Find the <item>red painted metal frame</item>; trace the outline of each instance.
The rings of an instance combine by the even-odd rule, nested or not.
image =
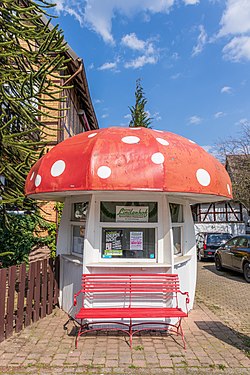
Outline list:
[[[132,339],[134,334],[150,329],[150,328],[135,328],[144,325],[150,325],[153,330],[158,329],[163,330],[172,331],[181,336],[185,350],[186,346],[181,323],[183,318],[188,316],[188,310],[187,306],[189,302],[188,292],[182,292],[180,289],[178,274],[82,274],[82,287],[74,296],[74,305],[77,306],[77,296],[82,296],[82,305],[74,317],[81,321],[75,344],[77,349],[79,337],[87,332],[109,330],[114,330],[121,331],[129,335],[130,343],[130,347],[132,347]],[[178,307],[178,294],[186,295],[186,312]],[[177,323],[173,324],[166,322],[156,322],[152,320],[159,318],[177,318]],[[110,327],[108,328],[92,327],[97,324],[99,325],[114,324],[118,327]],[[146,319],[146,321],[133,323],[133,319]],[[129,323],[124,322],[111,319],[128,319]],[[98,307],[93,307],[93,304],[100,302]],[[88,322],[87,319],[97,320],[93,322]],[[166,307],[166,304],[171,304],[171,307]],[[104,302],[104,306],[99,305]],[[157,305],[153,306],[156,301]],[[160,328],[156,328],[159,324]]]

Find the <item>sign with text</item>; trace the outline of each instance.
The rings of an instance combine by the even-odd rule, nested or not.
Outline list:
[[[105,243],[104,256],[122,256],[122,230],[117,230],[113,229],[115,230],[105,230]]]
[[[149,207],[147,206],[116,206],[116,222],[148,222],[149,212]]]
[[[136,251],[137,250],[143,250],[143,232],[136,232],[132,231],[134,232],[130,232],[130,250]]]

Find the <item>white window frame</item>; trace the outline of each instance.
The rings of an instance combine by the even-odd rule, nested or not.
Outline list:
[[[143,200],[140,196],[140,200],[137,196],[129,197],[128,196],[124,197],[121,193],[121,196],[114,199],[110,197],[104,197],[96,199],[96,216],[99,220],[99,247],[100,251],[99,256],[99,263],[105,263],[109,264],[114,263],[122,263],[120,264],[128,263],[132,263],[158,264],[158,241],[159,223],[162,218],[161,208],[161,199],[157,198],[151,199],[146,196]],[[119,229],[120,228],[131,228],[132,226],[135,230],[138,228],[155,228],[155,259],[145,258],[108,258],[102,258],[102,230],[105,228]],[[142,202],[140,203],[149,202],[157,202],[157,222],[152,223],[144,222],[100,222],[100,208],[101,202],[109,202],[111,201],[116,202],[120,202],[124,201],[129,202]]]
[[[173,200],[169,200],[168,204],[170,220],[171,234],[173,250],[174,259],[175,258],[182,256],[183,256],[184,252],[184,234],[185,216],[185,204],[183,201]],[[182,206],[182,210],[183,220],[182,222],[172,222],[170,207],[170,204],[176,204]],[[180,228],[181,230],[181,252],[180,252],[176,254],[174,252],[174,245],[173,228]]]
[[[88,218],[90,207],[90,200],[88,199],[84,199],[84,197],[79,198],[79,197],[72,199],[70,203],[70,254],[75,256],[83,258],[84,250],[84,245],[82,253],[80,253],[73,251],[73,228],[76,226],[81,227],[79,226],[83,226],[85,227],[85,231],[84,242],[86,238],[86,225]],[[73,207],[75,203],[85,203],[83,202],[88,202],[88,211],[86,216],[86,220],[82,221],[80,221],[72,220],[72,215]]]

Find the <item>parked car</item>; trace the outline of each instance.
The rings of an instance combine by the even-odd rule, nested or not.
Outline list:
[[[215,265],[217,270],[221,270],[224,268],[231,269],[243,273],[244,277],[247,282],[250,282],[250,235],[243,235],[234,237],[227,242],[216,250],[215,257]]]
[[[201,232],[196,235],[196,239],[197,255],[199,261],[210,258],[214,259],[214,255],[216,250],[224,243],[228,241],[232,236],[232,235],[226,232],[217,233],[213,232]]]

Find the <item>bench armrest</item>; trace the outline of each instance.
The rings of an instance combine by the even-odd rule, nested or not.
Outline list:
[[[74,295],[74,306],[78,305],[77,304],[77,298],[82,292],[83,294],[82,290],[83,289],[80,290],[76,293]]]

